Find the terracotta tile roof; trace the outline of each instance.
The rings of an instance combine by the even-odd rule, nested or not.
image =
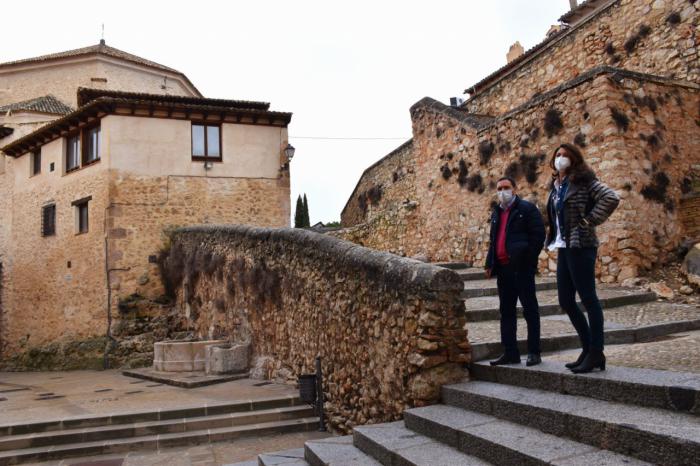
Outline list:
[[[22,110],[44,113],[65,115],[73,111],[71,107],[65,104],[52,95],[44,96],[24,101],[10,104],[0,107],[0,114],[6,113],[8,111],[15,111]]]
[[[220,102],[240,102],[238,101],[223,101],[219,99],[189,98],[192,102],[179,102],[180,96],[167,96],[148,94],[136,94],[141,97],[108,96],[97,97],[74,111],[45,125],[33,132],[1,148],[0,150],[10,157],[16,157],[58,138],[82,124],[90,118],[100,117],[100,114],[115,114],[120,109],[128,108],[131,112],[127,114],[142,117],[152,116],[155,110],[165,110],[169,119],[173,113],[181,112],[185,114],[171,117],[175,119],[189,119],[190,113],[202,113],[215,119],[206,121],[252,124],[287,127],[292,117],[292,113],[271,111],[255,108],[225,105]]]
[[[567,24],[572,23],[581,18],[587,15],[603,4],[607,0],[585,0],[574,9],[570,10],[559,18],[559,21]]]
[[[123,51],[106,45],[102,40],[99,44],[95,45],[36,57],[1,63],[0,67],[29,63],[48,61],[57,59],[75,57],[93,54],[100,54],[113,57],[154,68],[174,73],[182,74],[177,70]]]
[[[104,97],[120,98],[147,101],[156,101],[164,103],[202,105],[236,108],[242,108],[262,110],[268,110],[270,105],[268,102],[240,100],[217,99],[185,96],[153,94],[121,91],[86,88],[78,88],[78,106],[81,107],[96,99]]]

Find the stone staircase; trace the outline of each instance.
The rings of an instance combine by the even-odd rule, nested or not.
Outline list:
[[[442,404],[406,410],[403,421],[355,427],[353,435],[306,442],[304,448],[260,455],[257,460],[238,465],[431,465],[483,465],[490,464],[545,465],[699,465],[700,458],[700,374],[608,366],[608,371],[577,375],[565,369],[562,362],[545,359],[541,365],[529,367],[523,365],[493,367],[483,360],[501,353],[495,280],[483,280],[483,270],[469,268],[464,264],[444,264],[459,273],[465,281],[465,306],[474,359],[471,369],[471,381],[442,387]],[[696,307],[657,301],[654,293],[605,285],[599,287],[599,295],[605,309],[607,345],[642,342],[681,331],[700,329],[700,310]],[[550,279],[538,279],[538,294],[542,317],[542,343],[544,352],[578,348],[578,339],[566,316],[558,308],[555,282]],[[518,332],[525,352],[525,327],[523,321]],[[570,354],[572,360],[579,354],[575,351]]]
[[[315,430],[318,426],[318,417],[314,416],[313,408],[304,404],[295,396],[283,396],[249,401],[214,404],[204,406],[113,415],[73,418],[60,420],[8,425],[0,425],[0,466],[77,457],[121,453],[137,450],[158,450],[169,447],[224,441],[232,441],[240,437]]]

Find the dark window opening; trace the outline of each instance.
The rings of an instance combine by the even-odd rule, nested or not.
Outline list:
[[[221,129],[220,125],[209,125],[192,123],[192,160],[221,160]]]
[[[80,166],[80,135],[74,135],[74,136],[67,138],[66,155],[66,172],[78,169]]]
[[[82,145],[83,149],[82,156],[82,163],[85,165],[92,163],[100,159],[100,125],[83,130],[82,137]]]
[[[91,196],[75,201],[71,204],[76,208],[76,234],[88,233],[89,228],[89,210],[88,206],[91,199]]]
[[[50,236],[55,235],[56,209],[55,204],[50,204],[42,207],[42,226],[41,224],[42,232],[42,236]]]
[[[32,167],[31,174],[33,176],[39,174],[41,171],[41,150],[39,149],[31,154],[31,163]]]

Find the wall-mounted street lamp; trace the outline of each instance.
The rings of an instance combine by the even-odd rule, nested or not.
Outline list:
[[[284,150],[285,155],[287,159],[287,162],[291,162],[292,158],[293,158],[295,153],[295,149],[289,142]]]

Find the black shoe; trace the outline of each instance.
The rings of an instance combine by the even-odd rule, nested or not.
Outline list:
[[[520,357],[518,356],[511,356],[504,354],[497,359],[490,362],[490,365],[494,366],[499,365],[516,364],[520,364],[521,362]]]
[[[531,353],[527,355],[526,366],[532,366],[540,364],[542,361],[540,354],[532,353]]]
[[[602,351],[597,350],[591,350],[585,358],[581,364],[571,369],[573,373],[586,373],[591,372],[598,367],[601,371],[605,371],[606,358]]]
[[[581,364],[589,352],[585,350],[583,351],[582,351],[577,360],[573,362],[565,364],[565,368],[572,369],[577,366]]]

